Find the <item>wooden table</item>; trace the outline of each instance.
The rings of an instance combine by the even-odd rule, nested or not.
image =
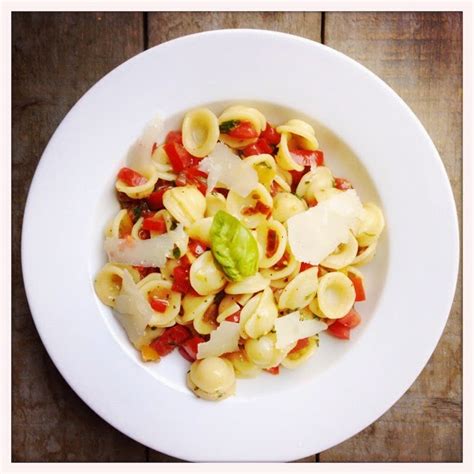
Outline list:
[[[154,451],[130,439],[110,426],[85,405],[64,381],[47,355],[34,326],[25,295],[20,265],[20,244],[22,219],[27,192],[38,161],[50,137],[70,108],[95,82],[116,66],[147,48],[176,37],[200,31],[223,28],[263,28],[293,33],[329,45],[361,62],[385,80],[414,110],[430,134],[441,155],[454,191],[458,212],[461,217],[462,167],[461,144],[462,118],[462,13],[232,13],[120,13],[103,13],[14,13],[12,22],[13,38],[13,130],[12,184],[13,260],[12,285],[13,401],[12,460],[17,461],[126,461],[175,462],[179,460]],[[383,416],[359,434],[332,449],[307,458],[303,462],[353,462],[462,461],[461,333],[462,329],[461,275],[449,320],[441,340],[424,371],[403,397]],[[429,179],[429,175],[420,177],[420,191],[424,179]]]

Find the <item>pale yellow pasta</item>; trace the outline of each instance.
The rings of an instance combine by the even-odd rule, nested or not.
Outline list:
[[[291,174],[287,173],[289,174],[289,178],[287,179],[282,172],[281,168],[277,168],[277,173],[275,177],[271,186],[274,190],[274,194],[277,192],[290,192],[291,190],[291,185],[292,179]]]
[[[190,322],[194,320],[195,318],[203,316],[214,301],[214,295],[201,296],[197,296],[190,294],[186,294],[182,299],[181,304],[182,310],[182,314],[176,317],[177,321],[181,324],[185,324]]]
[[[164,312],[160,312],[153,310],[153,316],[149,324],[150,326],[167,327],[174,325],[175,319],[179,312],[181,304],[181,294],[172,290],[172,283],[168,281],[160,279],[151,279],[138,285],[140,291],[148,300],[154,296],[169,303]]]
[[[261,291],[270,285],[270,279],[263,277],[258,271],[256,274],[245,278],[240,281],[236,282],[229,282],[225,288],[224,292],[231,295],[235,295],[252,294]]]
[[[179,265],[179,260],[172,258],[168,258],[164,266],[160,268],[160,271],[163,279],[170,281],[173,281],[173,272],[175,268]]]
[[[228,317],[233,315],[241,310],[241,306],[238,304],[234,302],[235,303],[232,303],[228,306],[221,312],[220,311],[216,319],[218,323],[219,323],[223,321]]]
[[[266,127],[266,118],[260,111],[254,108],[240,105],[228,107],[220,116],[219,119],[219,125],[229,121],[235,121],[250,122],[257,133],[257,138],[242,139],[234,138],[226,134],[220,133],[220,141],[233,148],[243,148],[257,141],[259,135]]]
[[[245,162],[254,168],[257,173],[259,182],[264,185],[268,190],[276,175],[276,165],[275,160],[272,155],[268,154],[259,154],[245,158]]]
[[[253,296],[253,293],[248,293],[246,294],[240,294],[234,295],[226,294],[219,304],[218,313],[220,314],[227,310],[227,309],[235,304],[241,306],[245,305],[248,300]]]
[[[210,230],[213,221],[213,217],[207,217],[197,220],[191,224],[185,229],[190,238],[197,240],[209,246],[210,246]]]
[[[220,210],[226,210],[226,199],[224,195],[215,191],[206,193],[206,204],[205,217],[212,217]]]
[[[144,346],[149,345],[153,340],[162,335],[166,328],[161,328],[153,326],[147,326],[143,335],[135,341],[134,346],[139,350]]]
[[[196,360],[191,366],[187,376],[187,384],[191,391],[197,396],[204,399],[214,401],[224,399],[235,393],[235,373],[232,363],[227,359],[216,357],[210,357],[200,360]]]
[[[106,237],[124,238],[124,236],[132,233],[133,223],[128,213],[127,209],[121,209],[111,221],[106,228],[105,233]]]
[[[261,268],[269,268],[279,261],[282,257],[285,251],[288,241],[286,228],[278,221],[276,220],[271,220],[261,223],[256,229],[256,239],[260,249],[259,266]]]
[[[140,288],[153,281],[153,282],[158,281],[162,281],[163,279],[161,273],[157,272],[152,272],[154,273],[149,273],[146,277],[142,279],[137,283],[137,287]]]
[[[337,319],[346,315],[350,310],[354,304],[355,300],[355,290],[353,284],[349,278],[341,272],[336,271],[327,273],[320,278],[317,296],[319,308],[326,318]]]
[[[286,355],[297,343],[294,343],[288,347],[280,350],[275,347],[276,343],[276,333],[269,333],[257,339],[247,339],[245,342],[245,351],[249,360],[262,369],[267,368],[271,368],[277,366]]]
[[[198,294],[203,296],[217,293],[223,289],[227,282],[224,276],[224,274],[217,265],[212,255],[211,251],[206,251],[193,262],[190,269],[190,282],[192,287]]]
[[[280,222],[285,222],[294,215],[305,211],[308,207],[305,201],[299,198],[293,194],[288,192],[279,192],[273,199],[273,209],[272,218]]]
[[[270,285],[273,289],[278,289],[276,290],[284,289],[288,284],[290,282],[300,273],[300,269],[301,265],[302,264],[295,266],[293,272],[285,277],[278,279],[271,280]]]
[[[288,353],[286,357],[281,361],[281,365],[286,368],[292,369],[296,368],[300,366],[309,359],[316,350],[318,346],[318,336],[308,337],[308,344],[304,347],[296,351]]]
[[[254,363],[250,361],[245,351],[240,349],[239,351],[227,354],[224,357],[231,362],[234,368],[235,374],[237,378],[252,378],[257,376],[262,370],[254,364]]]
[[[357,256],[355,258],[352,263],[353,266],[360,266],[364,265],[368,263],[372,260],[375,255],[376,250],[377,246],[377,241],[375,241],[367,247],[363,249],[359,248],[359,252]]]
[[[219,136],[219,123],[217,118],[213,112],[206,108],[199,108],[190,111],[185,114],[182,126],[182,139],[184,148],[192,155],[201,158],[207,156],[214,148],[217,143]]]
[[[193,320],[193,326],[197,333],[204,335],[208,335],[218,327],[218,324],[216,320],[217,310],[217,303],[212,303],[205,312],[197,315]]]
[[[357,241],[352,232],[349,232],[349,237],[347,243],[343,243],[338,246],[336,250],[323,260],[320,264],[321,266],[332,269],[337,270],[341,269],[351,264],[354,260],[357,254],[358,249],[358,245]]]
[[[206,200],[202,193],[194,186],[184,186],[172,188],[166,191],[163,196],[163,205],[177,221],[181,223],[185,226],[190,226],[191,224],[204,217],[206,206]]]
[[[312,313],[320,318],[326,318],[325,314],[322,312],[319,306],[318,299],[316,296],[310,303],[308,307],[309,309]]]
[[[157,170],[158,178],[167,181],[175,181],[178,175],[174,172],[169,160],[169,158],[164,148],[164,145],[159,145],[154,151],[152,155],[152,159],[155,166]]]
[[[173,228],[174,222],[170,214],[167,210],[163,209],[156,212],[152,218],[154,220],[158,221],[163,219],[165,223],[167,232]],[[136,239],[141,239],[140,233],[144,219],[143,217],[140,217],[133,226],[131,233],[131,236]],[[156,231],[151,230],[148,231],[151,238],[157,237],[161,233]],[[179,246],[182,253],[184,253],[186,249],[185,242],[178,242]]]
[[[322,189],[315,189],[314,191],[314,195],[317,202],[322,202],[334,196],[343,192],[345,192],[335,188],[326,188]]]
[[[312,267],[298,274],[283,290],[279,299],[278,306],[280,310],[288,309],[293,310],[300,309],[308,305],[315,296],[318,286],[318,267]]]
[[[364,205],[362,221],[356,237],[360,247],[367,247],[377,241],[385,225],[385,222],[383,214],[379,207],[373,203],[369,202]]]
[[[140,277],[138,271],[128,266],[118,264],[106,263],[96,276],[94,282],[94,287],[97,295],[103,304],[113,307],[115,303],[115,299],[119,294],[122,286],[123,276],[123,270],[127,269],[136,283]]]
[[[269,268],[263,268],[259,271],[263,277],[272,280],[279,280],[288,276],[294,272],[296,268],[300,269],[301,263],[296,260],[288,246],[283,255],[282,259],[276,264]]]
[[[150,165],[146,171],[141,174],[147,179],[146,183],[136,186],[129,186],[119,179],[116,180],[115,186],[118,191],[124,193],[131,198],[136,199],[140,199],[144,198],[148,196],[153,192],[155,184],[158,180],[158,172],[154,165]]]
[[[236,217],[247,227],[251,229],[255,229],[260,224],[265,221],[273,206],[273,200],[270,194],[264,186],[259,183],[255,189],[246,197],[243,197],[233,191],[229,191],[227,198],[227,211]]]
[[[256,295],[249,300],[246,305],[242,308],[240,316],[240,333],[243,338],[257,338],[270,332],[274,325],[275,321],[278,316],[278,311],[271,288],[267,287],[263,292]]]

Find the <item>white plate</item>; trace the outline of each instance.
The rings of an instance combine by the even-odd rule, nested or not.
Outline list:
[[[328,449],[362,430],[389,409],[413,382],[430,357],[443,331],[453,298],[458,267],[458,229],[453,196],[441,160],[426,131],[405,103],[381,80],[353,60],[325,46],[295,36],[259,30],[228,30],[209,32],[177,39],[146,51],[118,67],[89,90],[63,120],[44,153],[32,182],[24,218],[22,249],[24,280],[31,309],[42,341],[64,378],[90,407],[117,429],[151,448],[184,459],[198,461],[288,461]],[[276,377],[266,374],[252,380],[238,380],[236,396],[216,404],[197,399],[185,387],[186,362],[176,353],[157,364],[142,364],[110,311],[99,302],[93,291],[93,278],[105,260],[102,246],[104,225],[117,209],[113,191],[114,177],[131,145],[146,122],[160,112],[165,117],[167,127],[175,127],[186,110],[205,103],[220,112],[225,104],[237,102],[256,103],[271,121],[306,116],[314,125],[329,167],[352,181],[364,200],[373,199],[383,207],[387,223],[375,260],[366,268],[368,301],[358,305],[364,320],[349,342],[323,337],[320,350],[307,365]]]

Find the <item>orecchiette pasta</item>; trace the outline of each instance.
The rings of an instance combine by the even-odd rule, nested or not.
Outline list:
[[[360,268],[373,258],[385,223],[382,211],[375,203],[361,203],[350,181],[335,176],[325,161],[312,124],[294,117],[274,127],[258,108],[236,104],[222,111],[203,107],[187,111],[178,130],[168,130],[163,141],[158,140],[156,130],[148,127],[128,158],[129,167],[120,168],[115,184],[120,209],[105,227],[105,249],[109,260],[96,275],[93,286],[100,301],[111,308],[144,363],[157,363],[176,348],[191,365],[186,378],[187,387],[198,397],[212,401],[222,400],[235,393],[236,378],[252,378],[265,371],[275,375],[281,370],[294,369],[309,360],[319,346],[319,333],[323,331],[342,340],[362,321],[354,305],[366,299],[365,280]]]

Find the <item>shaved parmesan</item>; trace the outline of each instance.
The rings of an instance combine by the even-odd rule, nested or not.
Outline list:
[[[217,357],[225,353],[233,352],[238,350],[238,343],[240,336],[239,323],[236,323],[227,321],[223,321],[218,327],[218,328],[210,333],[210,338],[207,342],[198,344],[197,360],[210,357]]]
[[[156,237],[145,240],[139,240],[128,237],[124,239],[114,238],[106,238],[104,245],[106,251],[110,262],[147,267],[160,267],[165,265],[167,257],[171,256],[174,246],[181,248],[187,247],[189,237],[184,230],[182,224],[178,224],[176,229]]]
[[[136,345],[143,336],[146,328],[150,321],[153,315],[153,311],[143,294],[140,292],[128,271],[124,270],[121,290],[115,301],[114,309],[118,312],[117,317],[124,328],[131,342]]]
[[[334,252],[341,243],[347,243],[350,237],[349,233],[359,226],[363,210],[363,206],[355,190],[351,189],[333,196],[313,207],[288,219],[288,239],[290,247],[297,260],[315,265],[317,265],[329,255]]]
[[[159,143],[163,130],[164,125],[163,120],[160,116],[156,116],[154,119],[147,123],[141,135],[131,147],[127,156],[127,165],[140,173],[145,174],[153,164],[151,157],[154,143]]]
[[[316,319],[306,320],[300,320],[301,315],[299,311],[296,311],[284,316],[277,318],[275,324],[276,336],[277,338],[275,347],[278,349],[283,349],[296,342],[301,339],[313,336],[322,331],[326,330],[328,325]]]
[[[222,143],[217,143],[213,151],[205,158],[200,162],[199,169],[208,173],[207,183],[209,192],[216,186],[218,182],[223,184],[242,197],[246,197],[258,184],[258,175],[254,168],[249,165],[243,160],[233,153],[229,147]]]

